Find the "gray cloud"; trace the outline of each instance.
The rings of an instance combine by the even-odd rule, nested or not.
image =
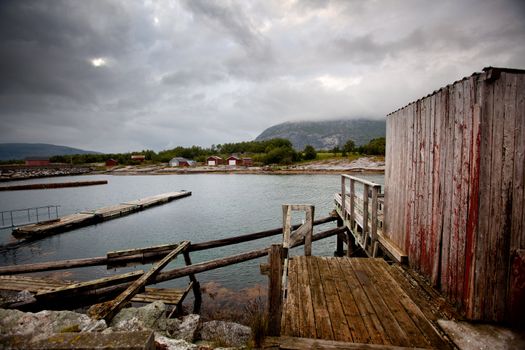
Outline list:
[[[343,1],[212,1],[188,0],[161,2],[117,0],[71,1],[3,0],[0,5],[0,142],[46,142],[110,152],[150,148],[159,150],[178,145],[207,145],[252,139],[266,127],[289,120],[312,120],[367,117],[382,118],[387,113],[442,86],[489,65],[525,68],[525,6],[522,1],[441,1],[397,0],[385,2]]]

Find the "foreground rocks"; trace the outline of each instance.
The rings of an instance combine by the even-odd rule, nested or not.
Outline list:
[[[114,318],[108,326],[104,320],[93,320],[87,315],[70,311],[43,311],[36,313],[27,313],[16,310],[10,310],[0,309],[0,348],[10,348],[14,349],[31,348],[37,343],[40,348],[46,348],[42,344],[60,339],[65,342],[69,339],[83,339],[90,342],[91,346],[97,341],[102,342],[111,342],[115,339],[127,339],[126,334],[131,338],[142,339],[147,339],[149,334],[153,331],[156,346],[160,349],[213,349],[219,346],[239,348],[246,347],[251,339],[251,328],[235,323],[220,321],[201,322],[199,315],[191,314],[178,319],[166,319],[166,306],[161,302],[155,302],[139,308],[129,308],[121,310]],[[77,338],[70,335],[77,333]],[[24,340],[23,346],[19,341]],[[93,334],[85,337],[84,334]]]

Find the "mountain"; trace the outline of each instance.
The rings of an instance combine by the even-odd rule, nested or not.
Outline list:
[[[69,147],[50,144],[34,143],[0,143],[0,160],[22,160],[28,157],[49,157],[57,155],[86,154],[98,154],[99,152],[90,151]]]
[[[358,119],[354,120],[341,120],[306,122],[287,122],[272,126],[261,133],[255,140],[260,141],[275,138],[284,138],[290,140],[296,150],[303,150],[306,145],[311,145],[316,149],[331,149],[337,146],[342,147],[348,139],[352,139],[355,143],[358,146],[368,143],[371,139],[379,137],[385,137],[386,131],[386,120],[381,120]]]

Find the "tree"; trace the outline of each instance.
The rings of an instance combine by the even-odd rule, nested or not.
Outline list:
[[[360,147],[360,152],[364,154],[371,155],[385,155],[386,141],[385,137],[381,137],[379,138],[373,139],[367,144]]]
[[[316,159],[317,155],[317,153],[314,147],[310,145],[307,145],[304,149],[303,154],[303,158],[306,160],[311,160]]]
[[[349,138],[343,147],[343,151],[349,153],[353,151],[354,151],[355,146],[355,142]]]
[[[331,150],[335,157],[340,151],[340,150],[339,146],[336,146]]]

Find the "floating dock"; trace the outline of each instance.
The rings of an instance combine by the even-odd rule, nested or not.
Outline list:
[[[98,180],[96,181],[86,181],[76,182],[54,183],[48,183],[28,184],[22,185],[4,186],[0,186],[0,191],[9,191],[28,190],[51,189],[59,188],[78,187],[86,186],[103,185],[108,183],[108,180]]]
[[[12,235],[17,238],[34,239],[42,238],[54,234],[71,230],[79,227],[86,226],[134,213],[156,205],[164,204],[176,199],[186,197],[191,195],[191,191],[179,191],[166,193],[126,202],[111,206],[88,211],[84,211],[55,219],[19,227],[13,230]]]

